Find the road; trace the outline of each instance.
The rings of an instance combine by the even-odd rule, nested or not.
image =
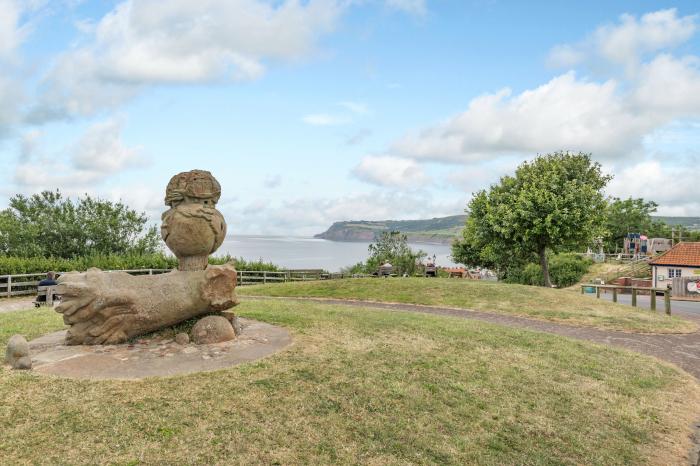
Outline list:
[[[700,316],[700,301],[683,301],[671,300],[671,306],[672,314],[677,311],[681,313],[687,313]],[[650,296],[646,295],[637,295],[637,305],[641,308],[650,309]],[[618,294],[618,303],[623,304],[631,305],[631,294]],[[657,296],[657,302],[656,304],[658,312],[663,312],[664,308],[664,300],[663,296]],[[601,293],[601,299],[612,301],[612,292],[607,293]],[[586,294],[594,299],[595,299],[595,294]]]

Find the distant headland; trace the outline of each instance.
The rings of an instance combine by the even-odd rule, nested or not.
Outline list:
[[[324,232],[313,237],[335,241],[345,241],[349,242],[356,241],[372,241],[383,231],[400,231],[407,235],[409,242],[420,243],[450,244],[455,237],[459,235],[466,221],[466,215],[454,215],[451,216],[417,220],[349,221],[336,222]]]

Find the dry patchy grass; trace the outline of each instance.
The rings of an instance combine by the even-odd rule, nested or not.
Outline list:
[[[359,279],[332,280],[248,286],[237,288],[240,295],[259,295],[283,297],[310,297],[365,300],[443,306],[509,314],[564,323],[570,325],[587,326],[605,329],[644,333],[690,333],[697,330],[697,324],[680,318],[596,299],[570,291],[484,281],[426,278],[392,278],[388,279],[367,278]]]
[[[6,464],[494,464],[678,464],[687,450],[689,425],[700,406],[698,385],[689,375],[648,357],[540,333],[511,329],[474,321],[401,312],[369,312],[361,308],[296,302],[247,300],[238,309],[243,316],[288,327],[296,339],[292,347],[264,360],[215,372],[136,382],[114,381],[76,381],[0,369],[0,459]],[[12,324],[13,331],[33,335],[62,327],[60,321],[45,312],[30,311],[0,315],[0,329]],[[1,350],[10,332],[0,334]]]

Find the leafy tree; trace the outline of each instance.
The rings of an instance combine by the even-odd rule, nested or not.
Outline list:
[[[149,254],[159,251],[159,236],[156,227],[148,228],[145,214],[136,212],[120,202],[110,202],[86,196],[74,202],[65,198],[58,192],[45,191],[29,197],[18,195],[11,197],[9,208],[0,212],[0,253],[9,256],[71,258],[92,255],[129,254]]]
[[[380,265],[386,262],[391,263],[397,274],[407,274],[412,275],[415,271],[417,262],[427,255],[422,251],[414,252],[408,245],[407,235],[397,231],[391,231],[387,232],[382,232],[381,236],[373,243],[368,246],[369,257],[364,267],[367,273],[372,273],[376,271]]]
[[[628,233],[642,233],[651,234],[653,228],[659,229],[663,229],[663,222],[654,222],[650,216],[656,211],[658,204],[652,201],[646,201],[641,198],[630,198],[626,199],[614,198],[609,201],[606,210],[606,220],[605,225],[607,232],[605,239],[605,246],[607,250],[613,251],[624,246],[624,239]]]
[[[507,275],[510,268],[521,268],[535,256],[539,259],[545,286],[551,286],[547,255],[548,251],[556,252],[572,250],[589,244],[592,239],[604,232],[605,211],[606,203],[602,191],[611,177],[602,174],[600,164],[592,161],[589,154],[579,153],[558,152],[536,157],[532,162],[525,162],[517,168],[514,176],[506,176],[488,190],[482,190],[474,195],[467,208],[469,214],[462,238],[453,245],[453,256],[457,261],[471,265],[481,265],[497,269],[502,275]]]

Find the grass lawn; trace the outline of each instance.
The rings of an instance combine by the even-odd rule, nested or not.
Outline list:
[[[484,281],[426,278],[390,278],[386,279],[367,278],[355,279],[297,282],[239,287],[236,292],[240,295],[259,295],[283,297],[311,297],[368,300],[454,307],[509,314],[564,323],[571,325],[588,326],[612,330],[647,333],[690,333],[698,329],[696,324],[674,316],[669,317],[661,312],[653,313],[649,311],[580,295],[578,291],[549,289],[538,287]]]
[[[0,463],[7,464],[404,464],[412,463],[501,465],[506,464],[549,465],[681,464],[689,446],[690,424],[700,410],[700,389],[692,376],[645,356],[548,335],[455,318],[312,303],[246,299],[237,309],[241,315],[284,326],[293,333],[295,342],[290,348],[264,360],[215,372],[137,382],[115,381],[77,381],[0,369]],[[62,327],[59,317],[47,309],[0,314],[0,350],[14,331],[31,337]]]

